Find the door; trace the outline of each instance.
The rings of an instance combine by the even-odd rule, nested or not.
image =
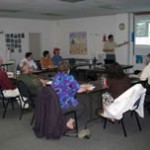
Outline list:
[[[39,60],[41,56],[41,33],[29,33],[29,51],[33,53],[33,56],[34,60]]]

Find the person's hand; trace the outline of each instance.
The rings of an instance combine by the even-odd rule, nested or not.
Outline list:
[[[78,93],[82,93],[87,91],[86,87],[80,87],[80,89],[76,92]]]
[[[124,44],[129,44],[129,41],[124,41]]]
[[[43,86],[46,86],[46,83],[49,81],[42,79],[40,79],[41,82]]]

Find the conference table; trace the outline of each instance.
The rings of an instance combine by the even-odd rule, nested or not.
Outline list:
[[[97,76],[101,76],[103,74],[107,73],[106,70],[106,69],[109,65],[110,64],[105,65],[101,64],[102,65],[97,65],[99,66],[95,65],[94,67],[94,65],[90,68],[86,68],[82,66],[78,66],[78,69],[77,67],[74,71],[73,69],[75,76],[76,74],[77,79],[79,80],[86,81],[90,81],[88,80],[89,76],[93,76],[95,80],[97,77]],[[126,72],[124,73],[126,73],[128,69],[132,69],[133,67],[133,65],[121,65],[123,70]]]
[[[88,121],[88,122],[96,118],[97,118],[97,110],[102,110],[102,93],[107,91],[108,89],[105,88],[101,79],[99,80],[90,82],[88,82],[96,88],[92,88],[94,89],[81,93],[78,93],[77,96],[78,101],[84,105],[85,109],[83,116],[87,118],[86,121]],[[138,78],[133,77],[129,78],[131,79],[131,86],[135,85],[136,84],[141,83],[140,79]],[[83,83],[85,83],[84,81]],[[81,83],[82,85],[82,82]]]
[[[55,67],[48,68],[44,68],[37,70],[35,70],[31,71],[31,73],[39,75],[40,74],[52,72],[57,72],[57,66],[53,66]]]
[[[3,66],[6,71],[8,71],[8,66],[14,65],[14,61],[6,61],[2,63],[1,66]]]

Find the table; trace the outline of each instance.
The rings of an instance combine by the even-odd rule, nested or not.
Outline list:
[[[85,110],[86,108],[85,114],[82,115],[86,115],[87,119],[86,121],[88,122],[92,122],[91,121],[96,119],[100,116],[97,116],[96,111],[97,110],[101,110],[102,108],[102,93],[107,91],[109,89],[103,88],[102,84],[103,83],[99,80],[95,81],[89,83],[92,84],[96,87],[91,91],[89,91],[82,93],[77,93],[77,99],[79,100],[79,104],[80,102],[84,104],[84,106],[86,106]],[[131,78],[131,86],[141,82],[139,78]],[[85,97],[82,97],[83,96]]]
[[[37,74],[38,75],[42,73],[55,72],[57,72],[57,67],[53,67],[51,68],[47,68],[39,70],[35,70],[31,72],[34,74]]]
[[[14,65],[14,61],[8,61],[4,62],[1,66],[3,66],[4,67],[7,72],[8,70],[8,66],[13,65]]]
[[[95,86],[95,88],[93,90],[81,93],[77,93],[76,95],[79,102],[80,103],[85,107],[84,110],[85,108],[84,114],[81,115],[85,118],[86,118],[86,122],[88,120],[90,120],[96,117],[95,110],[98,108],[102,107],[102,99],[101,101],[102,92],[106,91],[108,89],[104,89],[102,86],[102,85],[99,80],[95,81],[89,83]]]
[[[85,68],[81,68],[81,66],[75,70],[73,71],[75,72],[78,79],[79,81],[80,79],[80,73],[82,78],[81,81],[83,78],[83,81],[89,81],[88,78],[89,75],[93,74],[93,77],[94,75],[96,79],[98,75],[99,76],[103,74],[107,73],[106,70],[106,68],[110,65],[108,64],[104,65],[101,65],[98,67]],[[123,70],[125,70],[133,68],[133,66],[131,65],[121,65]]]

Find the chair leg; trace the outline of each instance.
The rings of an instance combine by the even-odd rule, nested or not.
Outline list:
[[[75,127],[77,134],[78,132],[78,123],[77,116],[75,111],[73,111],[75,120]]]
[[[74,116],[75,122],[75,129],[74,130],[70,130],[67,131],[63,133],[65,134],[62,135],[72,137],[76,137],[78,133],[78,122],[77,118],[76,111],[72,110],[74,111],[71,111],[64,113],[65,116],[73,114],[72,115]],[[73,134],[74,135],[67,134],[68,132],[69,131],[69,133],[71,131],[71,133],[77,133],[75,135]]]
[[[21,104],[21,112],[19,118],[19,120],[21,120],[24,113],[24,109],[26,104],[26,102],[24,102],[23,107]]]
[[[31,120],[30,125],[33,125],[34,119],[35,121],[35,113],[34,113]]]
[[[106,129],[107,122],[107,118],[104,118],[104,123],[103,128]]]
[[[2,98],[3,108],[5,108],[5,103],[4,98]]]
[[[124,123],[123,119],[120,120],[124,134],[125,137],[127,137],[127,135]]]
[[[11,100],[12,108],[13,111],[14,109],[14,105],[13,100]]]
[[[19,118],[19,120],[21,120],[24,112],[24,110],[25,109],[21,108],[21,112]]]
[[[142,130],[138,117],[136,112],[134,110],[135,117],[138,125],[139,131],[141,131]]]
[[[8,103],[6,103],[3,115],[3,118],[5,118],[6,112],[8,107],[9,101],[6,102]]]

